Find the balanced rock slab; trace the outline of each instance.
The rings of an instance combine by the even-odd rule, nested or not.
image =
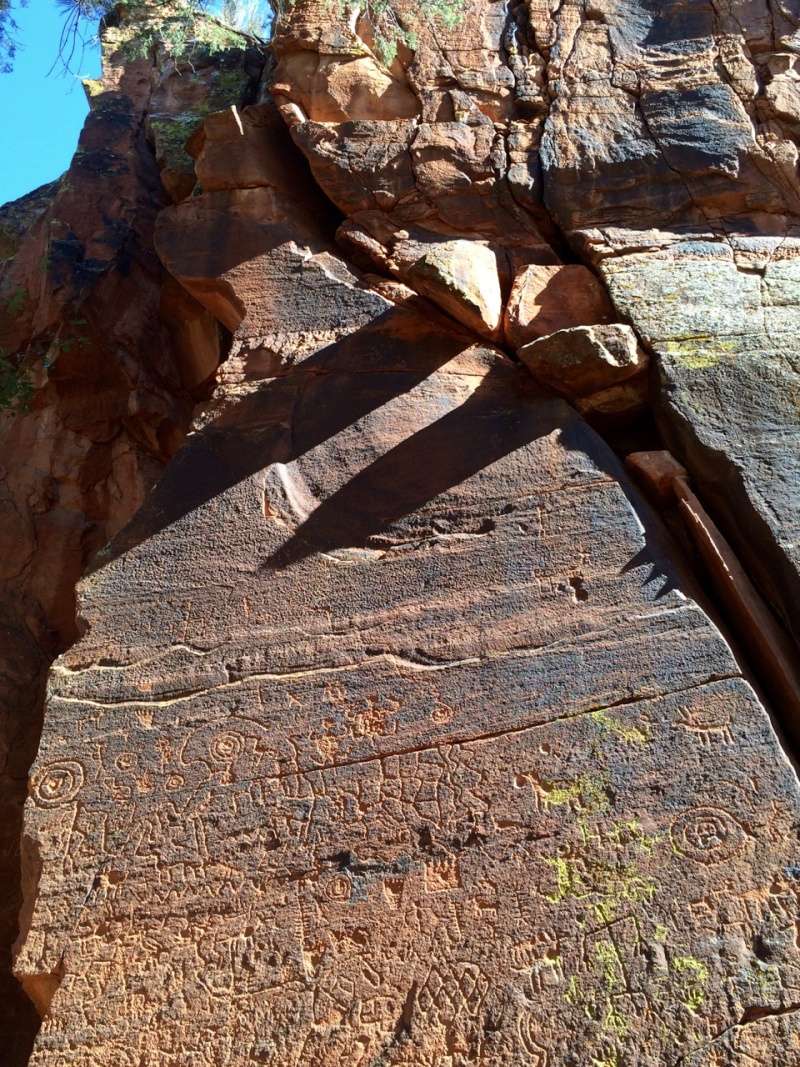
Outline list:
[[[643,371],[647,365],[647,355],[640,347],[634,331],[626,324],[611,324],[604,326],[581,326],[561,330],[522,346],[518,353],[520,359],[538,380],[558,392],[573,398],[584,397],[615,387]]]

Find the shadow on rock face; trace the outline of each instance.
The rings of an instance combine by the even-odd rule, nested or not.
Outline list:
[[[433,328],[421,334],[417,348],[405,345],[401,330],[409,314],[393,308],[365,328],[317,352],[229,407],[211,427],[192,438],[191,444],[174,458],[169,474],[152,495],[147,506],[95,560],[92,573],[257,472],[275,463],[288,464],[400,395],[409,391],[472,344],[465,334]],[[319,402],[300,428],[295,425],[294,412],[302,393],[312,387],[319,391]]]
[[[488,532],[486,527],[515,509],[510,497],[477,503],[452,493],[501,461],[524,497],[547,472],[531,469],[530,445],[541,441],[543,457],[566,448],[575,485],[600,474],[617,482],[645,530],[646,544],[622,573],[648,566],[642,584],[661,581],[660,598],[677,587],[661,524],[651,516],[609,448],[564,400],[544,392],[522,368],[515,367],[499,352],[446,325],[435,313],[426,319],[415,310],[392,308],[374,321],[231,402],[209,426],[192,436],[138,516],[95,560],[96,572],[261,472],[272,485],[269,507],[286,512],[266,527],[253,527],[261,560],[250,560],[258,571],[282,572],[318,554],[352,550],[382,551],[443,536],[467,537]]]

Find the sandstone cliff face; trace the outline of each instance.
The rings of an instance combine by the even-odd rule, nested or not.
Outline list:
[[[220,336],[216,322],[179,287],[176,296],[152,246],[155,218],[169,201],[159,174],[158,139],[173,121],[191,133],[210,108],[240,102],[254,89],[264,62],[240,35],[236,47],[204,59],[199,47],[191,71],[175,65],[165,54],[148,56],[141,37],[157,21],[127,23],[123,14],[105,28],[103,80],[86,84],[92,108],[70,169],[60,180],[1,210],[0,223],[0,387],[14,402],[0,412],[0,633],[0,801],[3,813],[0,876],[8,889],[1,908],[0,1027],[5,1063],[26,1062],[36,1015],[11,975],[11,946],[17,934],[21,818],[28,768],[38,745],[44,675],[54,654],[76,640],[75,585],[88,560],[135,512],[188,428],[193,405],[220,360]]]
[[[796,76],[797,12],[784,3],[466,3],[455,18],[425,18],[414,5],[396,4],[400,34],[389,49],[365,17],[298,0],[279,22],[265,74],[244,40],[182,65],[160,54],[120,65],[120,27],[107,27],[107,79],[82,144],[117,146],[120,158],[85,174],[80,151],[66,182],[7,218],[43,212],[2,277],[4,288],[30,278],[45,235],[68,221],[71,274],[48,277],[34,306],[10,317],[8,347],[72,336],[77,305],[88,337],[39,369],[31,412],[9,419],[7,485],[18,527],[8,538],[9,697],[11,804],[35,743],[36,683],[53,651],[76,639],[71,593],[80,572],[80,639],[55,663],[24,819],[23,905],[14,971],[43,1014],[31,1064],[512,1065],[779,1065],[800,1062],[797,832],[800,791],[762,701],[791,730],[793,687],[763,673],[762,639],[744,625],[732,652],[728,596],[715,609],[686,569],[681,551],[600,435],[654,407],[662,432],[786,631],[761,606],[750,612],[792,673],[797,616]],[[728,576],[734,560],[681,476],[680,511]],[[192,402],[217,369],[224,335],[227,357],[184,445]]]
[[[349,217],[342,236],[407,279],[420,266],[420,249],[454,233],[494,252],[504,292],[519,263],[557,261],[565,237],[571,253],[602,273],[620,320],[630,322],[657,356],[659,412],[664,435],[700,481],[788,625],[798,633],[797,428],[798,185],[797,176],[800,93],[797,65],[799,10],[795,4],[599,0],[595,3],[468,3],[456,28],[422,23],[414,55],[401,48],[390,70],[392,91],[382,88],[380,63],[363,55],[370,38],[362,26],[328,28],[323,0],[299,0],[277,34],[278,67],[275,90],[320,184]],[[491,268],[475,255],[473,281],[487,296],[496,286]],[[399,8],[413,23],[415,4]],[[461,293],[466,322],[471,302]]]

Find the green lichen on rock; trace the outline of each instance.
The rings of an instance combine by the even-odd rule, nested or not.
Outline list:
[[[106,90],[101,79],[93,79],[87,78],[82,80],[82,85],[90,105],[94,99],[102,94]]]
[[[608,709],[599,709],[591,714],[591,718],[599,727],[626,742],[642,744],[650,740],[649,731],[646,725],[638,726],[630,724],[612,715]]]
[[[157,158],[162,167],[175,171],[188,172],[193,171],[193,161],[186,149],[188,139],[201,123],[204,116],[197,112],[192,112],[150,119],[149,127]]]
[[[192,77],[202,84],[203,99],[189,109],[175,114],[153,114],[149,120],[148,128],[159,163],[164,169],[194,175],[194,162],[186,147],[189,140],[202,124],[208,115],[234,105],[240,105],[246,96],[251,77],[242,65],[230,69],[219,69],[212,72],[204,71],[202,80],[200,75],[185,74],[180,77]]]
[[[662,342],[661,346],[665,353],[684,368],[691,370],[705,370],[715,367],[722,360],[736,353],[739,347],[736,340],[726,340],[722,338],[710,336]]]
[[[705,964],[693,956],[687,955],[674,957],[671,962],[672,971],[678,976],[679,995],[684,1006],[688,1011],[694,1014],[699,1010],[705,999],[705,992],[709,977],[709,971]]]
[[[207,113],[218,111],[235,104],[240,104],[245,97],[250,81],[250,75],[240,66],[229,69],[222,67],[215,72],[209,85],[209,93],[207,101]]]
[[[13,362],[6,353],[0,350],[0,412],[27,410],[29,405],[33,392],[33,382],[26,368]]]

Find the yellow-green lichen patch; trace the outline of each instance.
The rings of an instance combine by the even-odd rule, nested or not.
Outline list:
[[[653,880],[640,872],[635,864],[625,864],[618,868],[607,867],[599,872],[594,892],[596,898],[592,903],[592,908],[597,919],[602,922],[611,923],[625,907],[653,901],[657,886]]]
[[[90,107],[94,100],[105,92],[105,88],[102,80],[86,78],[81,81],[88,101],[89,101]]]
[[[635,862],[614,863],[587,856],[571,858],[557,856],[545,860],[553,871],[555,884],[546,897],[552,904],[571,899],[584,901],[590,906],[597,921],[604,923],[612,923],[626,907],[652,901],[656,891],[656,883],[639,869]]]
[[[706,370],[717,366],[721,361],[737,354],[741,349],[741,342],[739,338],[727,338],[709,335],[708,337],[695,337],[663,342],[660,346],[666,354],[688,370]]]
[[[167,117],[150,119],[150,130],[157,158],[162,167],[177,171],[193,172],[194,164],[186,149],[187,142],[202,120],[202,115],[196,111]]]
[[[621,962],[618,951],[612,941],[607,939],[602,939],[595,942],[595,961],[603,982],[609,992],[616,992],[625,989],[624,976]]]
[[[576,975],[571,975],[567,983],[567,987],[564,993],[564,1000],[572,1006],[578,1005],[582,998],[580,986]]]
[[[554,807],[569,805],[582,812],[592,814],[608,811],[609,805],[605,779],[599,776],[583,775],[573,781],[564,783],[558,782],[542,782],[543,802],[546,807]]]
[[[582,883],[580,877],[572,864],[562,857],[547,858],[545,862],[553,868],[555,877],[555,887],[552,893],[546,894],[546,898],[554,903],[573,897],[581,895],[580,891]]]
[[[766,964],[760,961],[753,961],[747,983],[753,995],[763,1002],[768,1003],[774,1002],[779,1003],[782,991],[782,985],[779,970],[773,965]]]
[[[705,999],[705,992],[709,977],[709,971],[704,963],[691,955],[673,957],[671,961],[671,969],[679,978],[679,995],[685,1008],[693,1014],[697,1013]]]
[[[648,834],[641,825],[638,819],[634,817],[628,819],[618,820],[611,825],[607,832],[608,839],[618,846],[632,846],[638,851],[648,854],[652,853],[654,849],[663,839],[661,835]]]
[[[637,726],[626,722],[616,717],[607,709],[598,709],[591,713],[591,719],[602,729],[629,743],[643,744],[650,740],[649,728],[646,724]]]
[[[577,977],[573,974],[569,979],[563,996],[566,1003],[573,1007],[582,1009],[584,1016],[599,1025],[603,1033],[615,1039],[624,1038],[631,1029],[631,1020],[625,1015],[620,998],[626,994],[626,983],[622,962],[616,947],[609,939],[601,939],[594,945],[594,956],[589,958],[593,970],[600,984],[600,991],[595,987],[582,989]]]

